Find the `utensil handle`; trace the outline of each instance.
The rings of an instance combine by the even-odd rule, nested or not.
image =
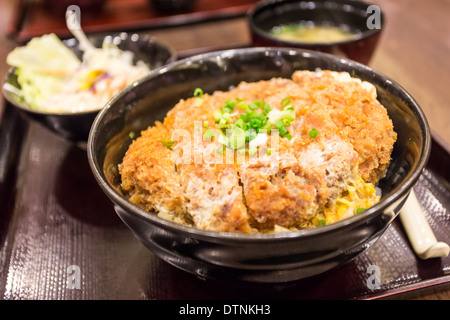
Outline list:
[[[412,246],[417,255],[422,259],[426,259],[440,257],[447,257],[450,251],[450,247],[445,242],[438,242],[423,212],[414,190],[411,190],[410,194],[406,202],[400,211],[399,216]]]
[[[67,11],[66,12],[66,24],[68,28],[75,37],[79,42],[79,43],[81,50],[85,51],[91,51],[95,49],[95,48],[88,39],[86,35],[82,29],[80,24],[79,17],[75,11],[69,9],[71,7],[69,7]]]

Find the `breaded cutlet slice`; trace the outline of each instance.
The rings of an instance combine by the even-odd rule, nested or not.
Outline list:
[[[214,119],[213,114],[217,105],[223,105],[229,95],[217,93],[213,96],[205,94],[200,98],[191,98],[179,101],[167,115],[163,124],[172,132],[188,133],[189,139],[177,139],[173,152],[181,155],[175,163],[177,173],[180,178],[182,196],[185,200],[185,207],[197,228],[218,231],[227,231],[248,233],[256,231],[250,227],[246,207],[243,200],[242,189],[233,159],[234,155],[228,152],[216,153],[217,149],[224,146],[217,140],[217,130],[214,130]],[[206,139],[204,133],[211,129],[215,136]]]
[[[173,217],[184,222],[185,210],[185,203],[181,189],[180,176],[176,173],[174,164],[172,160],[172,150],[162,143],[171,137],[170,132],[160,122],[156,122],[154,126],[150,127],[142,132],[140,137],[133,141],[126,153],[121,164],[119,166],[119,170],[122,180],[121,187],[129,196],[129,201],[141,207],[147,211],[156,211],[164,214],[168,214]]]
[[[375,183],[384,176],[385,172],[391,161],[391,155],[397,136],[394,130],[392,121],[389,117],[386,109],[376,98],[376,87],[369,82],[350,77],[348,73],[340,73],[332,71],[321,71],[317,72],[307,71],[295,71],[292,78],[309,97],[309,104],[297,113],[305,115],[305,120],[313,121],[310,118],[323,119],[322,134],[338,135],[342,139],[351,143],[359,158],[358,164],[360,176],[367,182]],[[310,130],[311,126],[303,126],[306,130]]]

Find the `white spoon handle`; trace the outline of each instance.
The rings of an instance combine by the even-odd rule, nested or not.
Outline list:
[[[69,6],[66,12],[66,24],[68,28],[75,37],[79,42],[80,48],[83,51],[90,51],[96,49],[88,39],[86,35],[82,29],[81,26],[79,19],[75,10],[71,10]]]
[[[450,247],[445,242],[438,242],[430,226],[423,213],[419,202],[413,189],[399,214],[400,218],[412,246],[417,255],[422,259],[426,259],[440,257],[447,257],[450,251]]]

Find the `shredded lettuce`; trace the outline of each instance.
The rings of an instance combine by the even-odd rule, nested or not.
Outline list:
[[[41,37],[34,38],[25,46],[14,49],[7,57],[7,64],[16,67],[17,82],[20,86],[21,95],[30,107],[48,112],[75,112],[100,109],[111,97],[127,85],[143,76],[149,72],[149,67],[140,61],[133,65],[134,52],[120,50],[115,44],[104,42],[102,48],[93,48],[83,51],[82,61],[54,34],[48,34]]]
[[[69,76],[80,66],[81,62],[75,54],[68,48],[64,44],[55,34],[49,34],[34,38],[24,46],[16,48],[7,55],[7,63],[18,68],[26,68],[52,75],[59,76]]]
[[[42,109],[43,104],[48,98],[61,91],[64,85],[64,77],[59,77],[36,71],[32,69],[22,68],[16,68],[15,73],[24,98],[28,105],[35,109]]]
[[[27,103],[34,108],[40,109],[42,102],[63,89],[65,79],[71,76],[75,71],[80,66],[81,62],[75,54],[63,44],[61,40],[54,34],[48,34],[41,37],[34,38],[24,46],[16,48],[7,55],[7,63],[16,68],[15,73],[22,92]]]

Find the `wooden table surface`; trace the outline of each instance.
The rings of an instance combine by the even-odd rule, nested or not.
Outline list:
[[[394,1],[384,0],[373,0],[372,2],[379,5],[385,13],[387,23],[378,48],[370,64],[372,68],[386,75],[400,84],[416,99],[426,114],[432,131],[440,137],[445,143],[450,144],[450,69],[450,21],[447,16],[450,11],[450,0],[398,0]],[[245,17],[240,17],[212,22],[206,22],[180,27],[153,29],[147,32],[170,45],[181,54],[188,54],[202,48],[214,49],[218,48],[249,45],[250,37]],[[8,0],[0,0],[0,74],[5,74],[8,68],[5,61],[6,55],[18,44],[6,36],[6,30],[14,8],[14,1]],[[418,289],[406,297],[409,299],[450,299],[450,291],[447,285],[445,288],[433,288],[422,291]],[[0,111],[4,108],[2,104]]]

